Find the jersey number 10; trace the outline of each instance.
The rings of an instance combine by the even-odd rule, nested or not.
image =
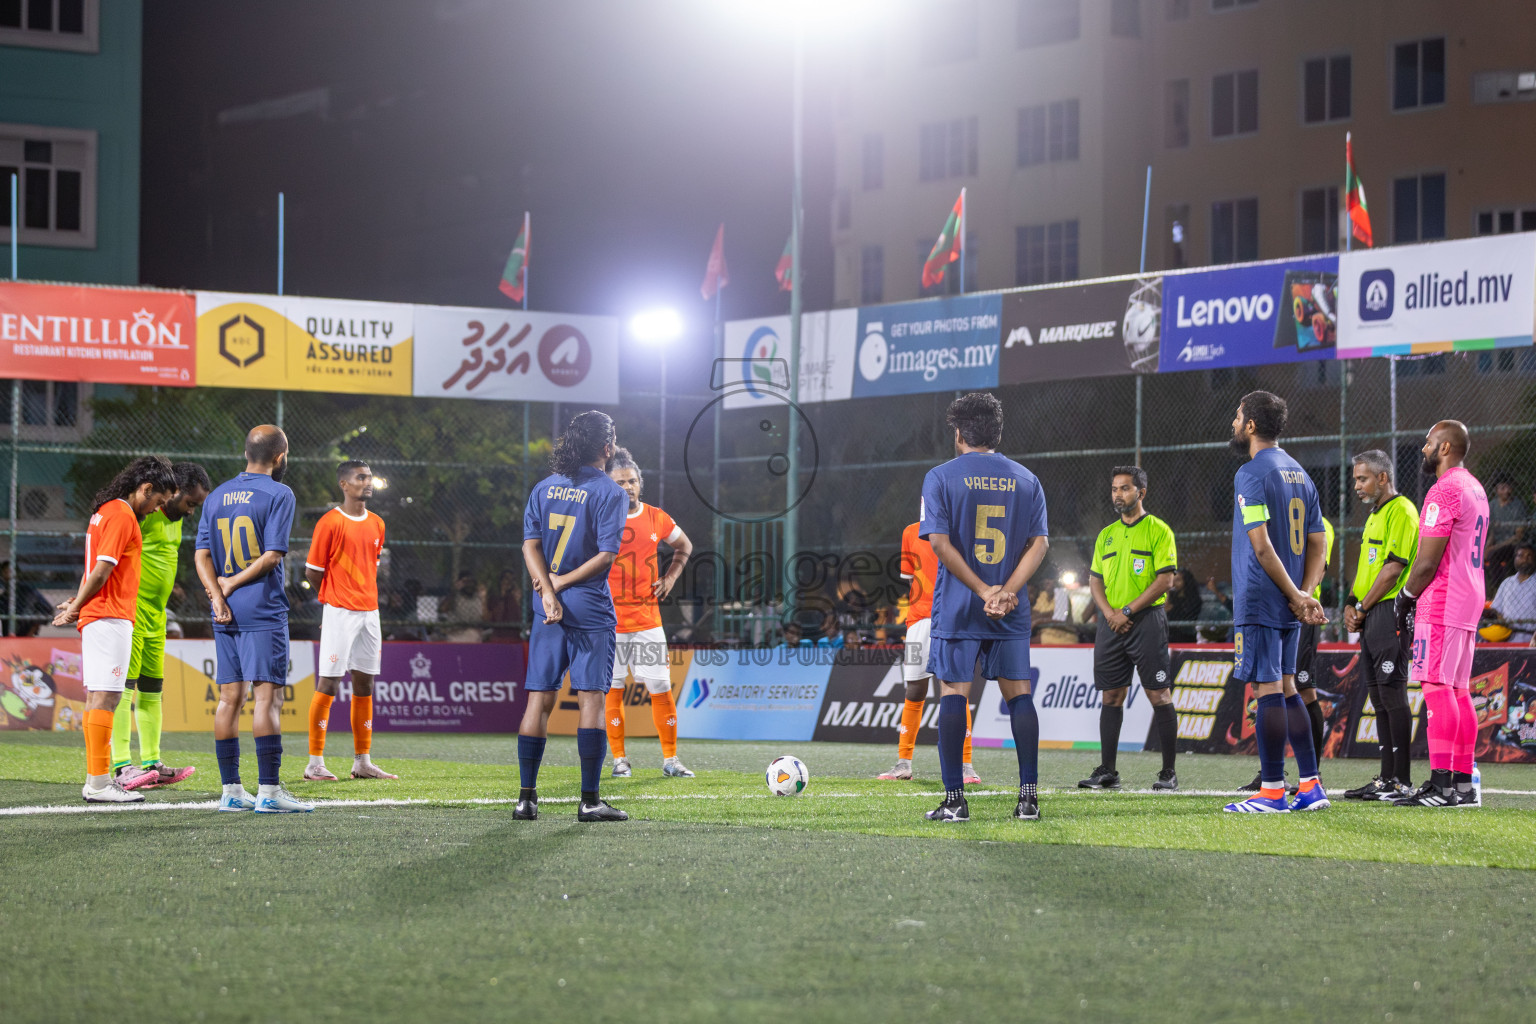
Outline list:
[[[226,517],[216,520],[224,550],[223,574],[229,575],[245,568],[260,554],[253,520],[248,516],[239,516],[232,520]]]

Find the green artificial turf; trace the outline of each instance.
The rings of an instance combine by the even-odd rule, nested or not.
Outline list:
[[[539,822],[512,822],[507,804],[449,803],[515,797],[515,737],[377,736],[375,760],[403,776],[398,782],[289,783],[293,791],[322,800],[422,799],[421,805],[324,806],[308,816],[225,815],[197,809],[0,816],[1,1015],[9,1022],[58,1019],[432,1021],[487,1019],[614,1021],[1200,1020],[1489,1020],[1525,1018],[1534,992],[1524,956],[1536,919],[1536,768],[1485,765],[1485,786],[1531,792],[1488,796],[1481,811],[1422,811],[1338,803],[1326,813],[1270,817],[1220,815],[1221,796],[1047,793],[1041,823],[1011,822],[1012,795],[976,796],[969,825],[938,827],[922,820],[938,789],[932,751],[919,752],[919,783],[874,782],[893,751],[856,745],[684,743],[697,780],[662,779],[655,741],[630,743],[636,778],[604,781],[604,792],[636,818],[620,825],[577,825],[573,743],[551,740]],[[79,806],[79,737],[0,733],[0,807]],[[218,773],[205,736],[167,736],[167,759],[199,766],[183,793],[150,793],[151,801],[210,799]],[[1229,757],[1181,758],[1180,779],[1188,789],[1227,789],[1251,776],[1252,766]],[[760,770],[777,753],[796,753],[814,773],[806,796],[768,798]],[[1094,753],[1043,752],[1042,784],[1066,788],[1093,767]],[[1013,753],[977,749],[984,790],[1012,789]],[[1149,784],[1158,764],[1154,755],[1120,755],[1128,787]],[[1343,788],[1371,775],[1366,761],[1326,764]],[[304,757],[290,756],[284,775],[296,778]]]

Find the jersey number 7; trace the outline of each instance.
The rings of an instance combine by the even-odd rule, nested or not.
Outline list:
[[[990,525],[990,519],[1001,518],[1006,514],[1006,507],[999,505],[978,505],[976,509],[975,534],[976,542],[973,547],[976,559],[982,564],[991,565],[998,564],[1003,560],[1006,548],[1006,537],[1002,531]],[[984,547],[983,541],[988,542]]]
[[[576,524],[576,515],[553,514],[549,515],[549,522],[552,527],[560,531],[554,554],[549,567],[552,572],[559,572],[564,553],[573,529]]]

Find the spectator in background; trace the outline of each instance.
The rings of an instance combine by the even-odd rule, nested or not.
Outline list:
[[[802,646],[803,642],[803,633],[800,626],[795,622],[791,621],[783,626],[783,647],[790,648]]]
[[[1213,576],[1208,578],[1206,588],[1210,598],[1202,600],[1202,607],[1199,619],[1202,624],[1198,628],[1199,640],[1207,642],[1224,642],[1232,638],[1232,599]]]
[[[1174,623],[1193,623],[1199,619],[1203,604],[1198,581],[1194,573],[1186,568],[1175,572],[1173,585],[1167,596],[1166,611],[1169,624],[1169,643],[1196,643],[1196,629],[1194,625],[1174,625]]]
[[[395,641],[426,641],[426,632],[414,624],[416,618],[414,604],[408,604],[408,598],[405,592],[399,589],[390,589],[385,596],[381,613],[381,620],[385,635],[385,639]]]
[[[9,630],[10,590],[15,585],[16,636],[25,637],[36,636],[41,626],[52,621],[54,610],[34,585],[24,581],[17,585],[10,561],[0,562],[0,611],[0,621],[4,626],[4,635],[12,635]]]
[[[1521,543],[1514,549],[1514,574],[1503,580],[1491,604],[1492,620],[1510,629],[1508,642],[1530,644],[1536,629],[1536,550],[1530,543]]]
[[[1527,507],[1515,494],[1514,488],[1507,475],[1501,474],[1495,478],[1493,490],[1489,503],[1489,511],[1492,524],[1488,541],[1490,546],[1510,542],[1523,527],[1528,517]]]
[[[473,573],[468,570],[460,572],[443,610],[446,639],[450,642],[468,643],[479,642],[485,637],[480,624],[487,620],[485,590],[477,581]]]
[[[487,620],[498,625],[492,627],[490,641],[502,643],[515,643],[521,641],[523,619],[521,602],[522,592],[520,575],[516,570],[506,569],[500,574],[496,591],[488,596],[485,602]]]

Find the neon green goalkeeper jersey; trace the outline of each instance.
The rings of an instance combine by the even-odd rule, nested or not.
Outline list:
[[[138,591],[134,631],[141,635],[164,634],[166,627],[165,611],[176,579],[179,549],[182,533],[182,520],[171,521],[158,508],[141,522],[141,531],[143,540],[140,585]]]

